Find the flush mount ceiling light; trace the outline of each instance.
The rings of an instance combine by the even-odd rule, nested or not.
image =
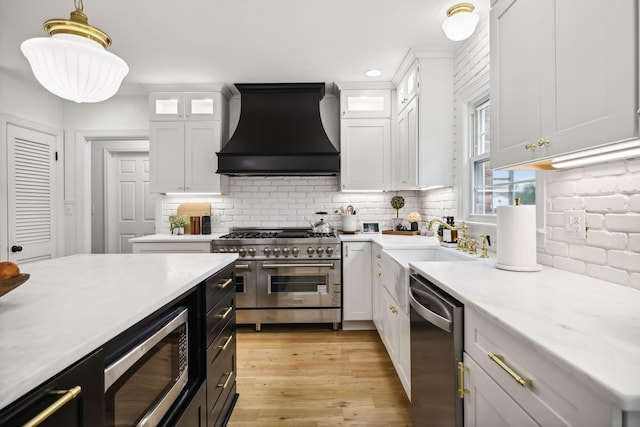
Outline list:
[[[88,18],[83,12],[83,0],[74,0],[75,11],[71,12],[69,20],[53,19],[46,21],[43,26],[50,36],[28,39],[22,43],[21,50],[29,62],[35,77],[46,89],[59,97],[79,103],[85,102],[90,103],[103,101],[114,95],[118,90],[123,79],[129,71],[127,64],[120,58],[105,49],[112,44],[110,37],[98,28],[88,25]]]
[[[442,28],[448,38],[454,41],[458,41],[465,40],[473,34],[479,21],[479,16],[473,12],[475,8],[471,3],[459,3],[449,8],[447,12],[447,17],[443,23]]]
[[[382,71],[378,69],[372,69],[365,71],[365,75],[368,77],[378,77],[382,75]]]

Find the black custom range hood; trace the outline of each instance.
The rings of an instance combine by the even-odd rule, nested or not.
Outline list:
[[[218,154],[218,174],[244,176],[242,175],[273,176],[304,175],[308,176],[327,175],[338,175],[340,170],[339,153],[326,135],[321,121],[319,104],[324,95],[325,83],[280,83],[278,84],[235,84],[241,95],[241,111],[238,126],[232,137]]]

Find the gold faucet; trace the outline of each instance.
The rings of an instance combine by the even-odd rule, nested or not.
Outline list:
[[[488,250],[487,243],[491,244],[490,243],[489,236],[487,235],[479,235],[482,240],[482,245],[480,258],[488,258]]]
[[[432,231],[432,227],[434,223],[438,223],[442,225],[444,227],[450,230],[459,230],[462,228],[458,227],[452,226],[448,224],[444,221],[438,218],[433,218],[428,224],[428,231]]]
[[[477,253],[477,249],[476,247],[478,242],[477,241],[472,239],[468,241],[468,253],[472,255],[478,254]]]
[[[461,228],[462,232],[462,237],[458,237],[456,249],[462,251],[467,252],[468,250],[468,236],[467,232],[468,228],[464,221],[463,220]]]

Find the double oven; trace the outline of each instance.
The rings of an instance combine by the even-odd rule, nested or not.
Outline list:
[[[281,323],[331,323],[334,329],[338,329],[341,318],[341,300],[342,296],[340,243],[336,233],[314,233],[307,229],[232,229],[230,233],[212,242],[212,252],[237,252],[239,256],[236,267],[237,323],[254,324],[257,331],[261,330],[262,324]]]

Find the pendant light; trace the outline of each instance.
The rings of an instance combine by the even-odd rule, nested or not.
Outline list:
[[[447,17],[443,23],[442,28],[448,38],[454,41],[458,41],[465,40],[473,34],[479,21],[479,16],[474,12],[475,6],[469,3],[459,3],[449,8],[447,12]]]
[[[87,16],[83,12],[83,0],[74,0],[75,11],[71,12],[69,20],[61,19],[52,19],[45,22],[43,26],[50,36],[28,39],[22,43],[21,50],[29,62],[35,77],[48,91],[62,98],[79,103],[93,103],[103,101],[113,96],[119,89],[122,81],[129,71],[127,64],[120,58],[105,49],[112,44],[110,37],[98,28],[89,25]]]

